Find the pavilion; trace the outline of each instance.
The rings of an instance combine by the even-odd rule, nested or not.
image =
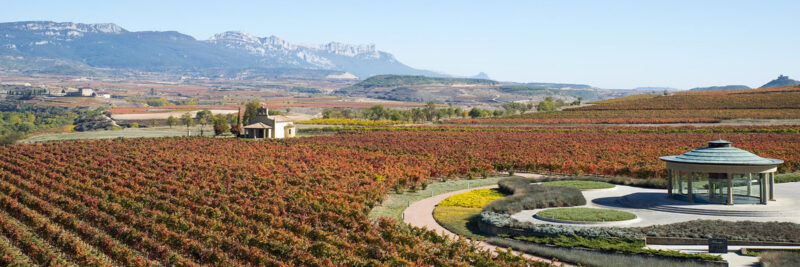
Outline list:
[[[708,143],[708,147],[698,148],[680,155],[662,157],[659,159],[666,162],[668,182],[668,197],[695,203],[748,204],[765,204],[769,201],[774,201],[773,187],[774,183],[774,176],[778,165],[784,162],[778,159],[762,158],[750,152],[731,146],[731,142],[719,139]]]

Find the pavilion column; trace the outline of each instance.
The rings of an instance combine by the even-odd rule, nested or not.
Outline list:
[[[748,197],[751,196],[752,180],[752,173],[748,173],[748,178],[747,189],[747,193]]]
[[[776,173],[772,172],[768,174],[770,178],[769,179],[769,200],[771,201],[775,201],[774,196],[774,180],[775,174]]]
[[[668,186],[667,191],[668,189],[667,196],[669,198],[673,198],[673,192],[672,194],[673,188],[673,173],[672,169],[668,169],[667,172]]]
[[[693,189],[692,184],[693,176],[693,172],[689,172],[688,175],[688,201],[690,202],[694,202],[693,195]]]
[[[733,205],[733,196],[732,185],[733,187],[732,180],[732,176],[729,172],[727,175],[726,173],[727,179],[727,199],[726,204],[729,205]]]
[[[766,185],[767,180],[766,175],[762,173],[759,173],[758,176],[758,180],[761,185],[761,204],[767,204],[767,183]]]
[[[682,176],[683,172],[682,171],[678,171],[677,178],[678,192],[681,196],[682,195],[684,194],[683,189],[683,185]]]

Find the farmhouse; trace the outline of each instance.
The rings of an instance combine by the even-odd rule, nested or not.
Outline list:
[[[69,89],[66,91],[65,92],[67,96],[87,97],[92,97],[94,94],[94,90],[90,88],[81,88],[74,91],[70,91]]]
[[[261,139],[279,138],[294,137],[296,134],[296,129],[291,119],[287,117],[278,115],[269,116],[267,108],[259,108],[255,117],[249,121],[253,123],[244,127],[246,138]]]
[[[731,142],[720,139],[708,142],[708,147],[698,148],[680,155],[660,157],[665,162],[668,170],[668,197],[676,199],[700,203],[743,204],[765,204],[769,201],[774,201],[774,195],[773,190],[775,173],[778,165],[784,162],[778,159],[762,158],[750,152],[731,146]]]

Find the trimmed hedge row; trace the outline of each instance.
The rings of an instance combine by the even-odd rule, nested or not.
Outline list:
[[[724,238],[735,241],[800,243],[800,224],[785,222],[726,221],[718,220],[696,220],[671,224],[624,228],[618,227],[593,227],[547,224],[535,224],[528,222],[523,222],[513,219],[510,215],[483,211],[479,223],[481,230],[495,235],[502,234],[548,237],[556,237],[560,235],[569,236],[574,235],[589,238],[599,238],[643,239],[647,236],[656,237],[685,238]]]
[[[585,205],[586,201],[579,189],[566,187],[532,184],[533,180],[521,177],[512,177],[501,180],[498,183],[500,191],[511,195],[504,198],[493,201],[484,207],[483,212],[490,212],[508,214],[513,214],[523,210],[538,209],[552,207],[564,207]]]
[[[501,234],[531,236],[547,237],[570,236],[578,236],[588,238],[614,238],[644,241],[645,235],[640,232],[632,231],[628,228],[610,227],[594,227],[548,224],[535,224],[528,222],[521,222],[513,218],[508,214],[485,211],[480,214],[479,226],[481,230],[487,233],[495,235]]]

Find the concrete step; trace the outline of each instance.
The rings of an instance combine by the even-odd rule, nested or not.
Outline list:
[[[723,210],[703,209],[684,207],[680,207],[655,203],[650,203],[632,200],[626,196],[617,198],[616,203],[625,207],[665,212],[699,215],[732,217],[774,217],[786,215],[792,212],[770,211],[735,210]],[[723,205],[719,205],[722,207],[727,207]]]

